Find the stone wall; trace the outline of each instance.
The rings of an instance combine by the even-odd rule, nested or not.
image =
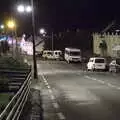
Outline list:
[[[116,33],[110,33],[112,34],[108,33],[105,33],[102,35],[98,33],[94,33],[93,36],[93,50],[94,54],[100,54],[100,50],[99,45],[102,40],[105,40],[107,44],[107,56],[109,56],[113,57],[114,56],[113,51],[114,50],[112,50],[115,46],[120,45],[120,35]]]

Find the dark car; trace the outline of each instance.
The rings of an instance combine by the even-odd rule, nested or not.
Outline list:
[[[109,71],[112,72],[120,72],[120,59],[114,59],[114,61],[113,59],[109,65]]]

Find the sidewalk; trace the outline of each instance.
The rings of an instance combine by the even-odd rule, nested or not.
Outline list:
[[[53,107],[52,102],[50,98],[50,96],[48,90],[42,81],[42,79],[40,75],[36,85],[36,82],[33,81],[31,85],[31,90],[30,95],[26,104],[24,108],[23,113],[20,119],[21,120],[59,120],[56,114],[56,110]]]
[[[35,82],[32,82],[31,87],[31,89],[30,94],[28,98],[27,103],[26,103],[21,116],[20,119],[21,120],[43,120],[43,114],[42,101],[41,97],[40,93],[41,95],[40,91],[40,87],[38,90],[38,87],[39,83],[35,84]]]

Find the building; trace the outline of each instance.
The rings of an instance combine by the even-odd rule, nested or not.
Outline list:
[[[118,32],[114,33],[112,33],[110,34],[109,32],[107,33],[102,34],[102,35],[98,33],[94,33],[93,36],[93,53],[98,55],[102,55],[101,56],[103,55],[105,56],[116,57],[120,57],[120,34],[116,33]],[[102,48],[99,46],[103,44],[103,41],[105,45],[106,43],[106,48]]]

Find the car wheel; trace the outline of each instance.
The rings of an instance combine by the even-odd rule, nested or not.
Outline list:
[[[94,68],[91,69],[93,73],[95,71],[97,70]]]
[[[109,72],[112,72],[111,68],[109,68]]]
[[[68,61],[67,61],[69,65],[70,63],[69,59]]]
[[[89,71],[91,70],[87,68],[87,71]]]
[[[117,73],[117,69],[115,67],[114,72]]]

